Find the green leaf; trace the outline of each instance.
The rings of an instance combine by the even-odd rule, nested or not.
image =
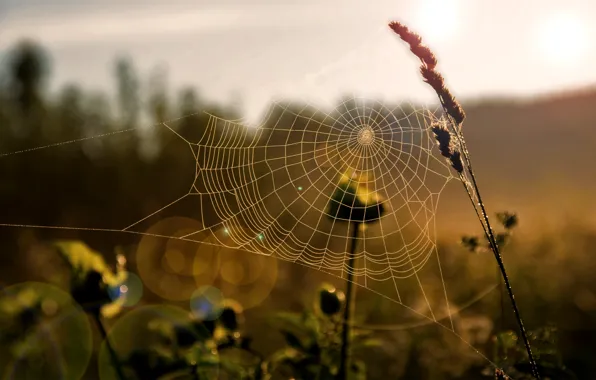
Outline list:
[[[302,351],[307,351],[307,349],[308,345],[303,344],[301,340],[294,334],[293,333],[286,330],[281,330],[280,332],[284,337],[286,341],[286,342],[289,346]]]
[[[362,361],[355,361],[349,366],[348,371],[348,379],[353,380],[366,380],[366,366],[364,362]]]
[[[174,341],[174,327],[172,323],[164,319],[157,318],[149,322],[147,326],[148,330],[156,333],[160,336],[170,341]]]
[[[516,227],[518,223],[518,218],[516,214],[508,212],[504,211],[506,212],[501,212],[496,214],[498,221],[502,224],[504,228],[508,230],[512,229]]]
[[[307,331],[311,339],[318,342],[321,329],[319,318],[313,313],[309,311],[305,311],[302,316],[303,324]]]
[[[102,314],[105,317],[113,317],[121,311],[124,300],[121,298],[113,299],[109,289],[121,285],[127,278],[127,273],[124,269],[124,263],[119,260],[118,270],[115,274],[107,264],[101,254],[93,250],[81,241],[58,241],[53,244],[70,267],[71,271],[71,294],[76,301],[81,305],[85,306],[89,312]]]
[[[469,250],[471,252],[477,252],[477,250],[480,244],[479,239],[477,236],[466,236],[468,235],[461,237],[461,245],[465,248]]]
[[[509,237],[511,236],[507,233],[498,233],[495,237],[496,242],[499,247],[502,248],[509,242]]]
[[[367,337],[373,334],[373,331],[369,330],[359,329],[353,329],[352,332],[354,339],[357,339]]]
[[[318,322],[315,317],[308,314],[301,314],[285,312],[281,312],[275,314],[271,319],[271,323],[281,330],[289,331],[296,335],[310,336],[316,338],[318,331]]]
[[[279,312],[274,314],[271,318],[271,322],[279,326],[285,326],[292,329],[296,329],[301,330],[303,327],[303,319],[301,315],[296,313],[284,312]]]
[[[278,367],[282,365],[287,364],[296,363],[304,359],[306,355],[300,351],[290,347],[286,347],[273,353],[267,360],[269,370],[274,371]]]
[[[79,280],[83,281],[89,271],[95,271],[102,274],[109,269],[102,255],[91,249],[85,244],[79,241],[59,241],[54,243],[55,246],[73,270],[73,274],[77,276]]]
[[[219,360],[219,366],[220,370],[225,370],[229,374],[234,374],[240,377],[233,377],[241,379],[247,377],[247,372],[245,368],[237,363],[227,358],[222,358],[220,355]]]
[[[326,365],[321,365],[323,366],[317,366],[317,370],[313,372],[318,380],[335,380],[336,378],[337,372],[336,374],[337,370],[336,368],[332,368]]]
[[[498,337],[498,343],[501,350],[506,351],[515,348],[517,345],[518,338],[515,332],[511,331],[510,331],[499,334],[498,333],[497,339]]]
[[[369,338],[362,341],[356,341],[356,344],[355,344],[357,348],[363,348],[382,347],[384,342],[380,339],[373,338]]]

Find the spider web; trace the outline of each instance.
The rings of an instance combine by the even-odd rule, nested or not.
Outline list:
[[[4,226],[106,231],[147,235],[196,243],[202,246],[225,247],[277,258],[302,265],[346,279],[350,275],[355,283],[401,305],[418,317],[442,326],[459,338],[485,360],[490,361],[457,333],[437,248],[435,218],[441,193],[452,179],[458,180],[447,163],[437,154],[435,138],[429,128],[439,110],[405,103],[393,104],[352,95],[335,104],[277,101],[272,103],[257,124],[246,119],[228,120],[216,114],[206,114],[208,121],[204,129],[188,137],[181,132],[180,123],[187,117],[162,123],[161,127],[173,134],[187,146],[195,163],[195,172],[188,191],[161,208],[120,228],[97,228],[0,224]],[[341,179],[356,183],[363,194],[376,193],[382,198],[386,212],[380,219],[366,224],[357,238],[357,248],[353,256],[347,253],[351,238],[350,224],[364,221],[330,213],[329,205]],[[190,200],[188,208],[201,226],[183,235],[148,233],[147,225],[152,225],[171,207]],[[130,132],[135,129],[129,129],[1,155],[0,157]]]
[[[165,207],[125,227],[121,230],[143,234],[145,223],[179,202],[190,200],[202,227],[176,238],[204,244],[238,249],[297,263],[344,278],[350,274],[354,282],[369,289],[383,289],[383,294],[436,322],[437,308],[451,320],[446,290],[436,245],[435,220],[439,197],[448,182],[455,178],[447,164],[433,153],[435,142],[429,127],[433,112],[406,104],[389,105],[380,101],[352,96],[327,110],[306,102],[273,102],[260,123],[252,125],[245,120],[227,120],[209,113],[206,127],[194,141],[179,134],[176,121],[162,124],[187,144],[195,160],[195,176],[188,192]],[[349,223],[364,221],[330,213],[329,204],[341,178],[354,182],[363,194],[379,194],[386,210],[385,215],[362,228],[354,257],[347,253],[351,237]],[[430,298],[419,273],[429,261],[435,264],[429,270],[442,285],[442,290]],[[387,295],[386,282],[392,283]]]
[[[268,256],[299,264],[346,279],[349,273],[355,283],[401,305],[418,317],[446,328],[486,360],[491,362],[457,333],[437,249],[435,218],[441,193],[452,179],[458,180],[447,163],[436,152],[436,141],[429,126],[438,111],[408,103],[391,104],[352,95],[327,108],[307,102],[274,101],[256,125],[244,119],[228,120],[207,112],[208,123],[195,139],[183,136],[179,125],[185,118],[162,123],[163,128],[173,134],[189,148],[195,164],[194,178],[187,192],[163,207],[121,228],[98,228],[1,224],[5,226],[122,232],[192,242],[202,246],[223,247]],[[366,195],[377,194],[385,207],[385,215],[371,222],[331,213],[329,206],[341,180],[357,184],[359,191]],[[156,223],[169,208],[191,200],[187,207],[201,226],[182,235],[152,233],[146,228]],[[352,234],[349,227],[353,223],[363,224],[355,252],[352,257],[348,252]],[[76,142],[71,141],[2,155],[16,154]],[[126,130],[95,136],[99,138],[131,131]],[[440,288],[430,284],[440,283]]]

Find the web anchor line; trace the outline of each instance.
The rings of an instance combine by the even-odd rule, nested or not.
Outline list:
[[[278,258],[329,273],[341,273],[355,284],[364,283],[366,288],[376,293],[375,284],[388,284],[392,294],[384,296],[427,320],[440,325],[457,336],[451,312],[436,242],[436,216],[439,198],[448,183],[455,179],[449,166],[435,154],[435,140],[429,128],[433,114],[408,105],[386,103],[354,96],[341,101],[330,110],[323,110],[307,102],[301,104],[274,102],[258,125],[249,125],[242,120],[227,120],[211,114],[200,138],[193,141],[185,137],[172,120],[160,125],[188,145],[195,164],[191,182],[178,197],[140,219],[131,221],[123,228],[109,229],[0,224],[4,227],[74,229],[89,231],[106,231],[144,235],[139,226],[157,221],[164,211],[179,203],[194,199],[198,204],[191,212],[201,227],[179,236],[153,235],[160,238],[193,242],[207,246],[227,247]],[[387,204],[387,212],[377,223],[371,224],[361,236],[357,236],[358,250],[347,256],[345,247],[351,236],[346,226],[360,221],[348,219],[339,224],[331,221],[325,211],[343,176],[355,177],[366,198],[378,194]],[[203,239],[204,232],[214,237],[209,242]],[[431,275],[437,277],[437,287],[430,283]],[[447,315],[451,326],[442,324]]]

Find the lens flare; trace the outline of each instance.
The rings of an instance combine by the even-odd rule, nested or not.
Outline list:
[[[126,279],[121,283],[109,289],[109,293],[110,297],[114,302],[122,298],[122,306],[127,307],[131,307],[137,304],[141,299],[143,295],[143,284],[140,278],[135,274],[131,272],[126,272]]]
[[[221,291],[228,297],[238,301],[246,309],[258,306],[268,297],[276,283],[278,274],[278,261],[274,258],[233,249],[223,249],[220,253],[221,260],[220,273],[220,278],[223,280],[220,286]]]
[[[219,270],[219,258],[217,252],[221,248],[213,243],[212,231],[204,231],[201,223],[193,219],[181,217],[169,217],[158,222],[148,229],[138,245],[136,258],[138,273],[143,283],[149,290],[162,298],[172,301],[187,301],[191,296],[198,286],[208,285],[212,284]]]
[[[181,308],[169,305],[149,305],[132,310],[122,317],[110,328],[108,338],[120,361],[127,361],[131,363],[142,363],[138,366],[132,365],[132,370],[136,372],[139,378],[145,378],[151,374],[144,373],[145,377],[140,373],[150,360],[161,351],[171,350],[174,345],[180,349],[189,349],[189,355],[194,351],[190,347],[194,344],[207,341],[210,336],[209,331],[192,322],[189,312]],[[105,340],[101,346],[98,356],[99,376],[101,380],[117,379],[117,375],[112,362]],[[214,373],[210,378],[217,378],[218,368],[214,365],[213,369]],[[217,363],[217,356],[209,362]],[[218,355],[210,352],[204,355]]]
[[[204,286],[197,289],[193,294],[190,300],[190,309],[195,317],[200,320],[214,320],[218,318],[222,311],[222,307],[224,298],[220,290],[214,287],[208,286]]]
[[[542,50],[543,55],[549,62],[557,64],[576,64],[583,57],[590,45],[588,37],[590,33],[580,16],[570,13],[560,12],[543,21],[539,30],[537,30],[537,39]]]
[[[417,16],[412,23],[412,27],[421,34],[425,41],[435,44],[444,43],[455,36],[457,33],[461,17],[460,12],[460,5],[458,0],[425,0],[420,2]]]
[[[3,353],[0,357],[0,379],[58,379],[79,380],[84,374],[92,354],[92,331],[86,314],[74,301],[69,294],[54,286],[42,283],[30,282],[11,286],[0,291],[0,332],[10,339],[3,341]]]

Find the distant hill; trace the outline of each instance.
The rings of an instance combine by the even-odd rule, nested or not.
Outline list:
[[[518,210],[538,221],[570,217],[595,222],[596,200],[596,88],[592,87],[584,90],[556,94],[533,99],[519,100],[490,99],[464,103],[467,116],[464,126],[466,138],[481,185],[485,190],[490,208],[505,207]]]
[[[534,222],[551,226],[569,222],[588,222],[596,227],[596,166],[596,87],[528,99],[487,99],[463,102],[468,117],[464,124],[464,131],[482,191],[489,210],[498,211],[505,209],[519,212],[526,223]],[[344,103],[338,109],[344,115],[335,119],[303,104],[286,103],[275,106],[264,120],[265,129],[261,135],[259,144],[281,148],[276,151],[269,147],[266,155],[270,164],[263,173],[280,165],[296,170],[313,165],[320,166],[322,161],[310,161],[313,149],[321,151],[328,135],[339,136],[342,141],[346,139],[342,124],[361,117],[354,110],[355,104]],[[439,217],[448,221],[437,224],[450,232],[474,229],[473,213],[461,187],[454,181],[442,194]],[[407,121],[402,125],[416,125],[418,115],[412,114],[413,108],[404,108],[394,117],[389,117],[386,111],[379,110],[388,129],[398,130],[397,121],[401,116]],[[404,134],[393,138],[412,143],[412,135]],[[370,101],[370,107],[377,109],[380,103]],[[334,174],[342,165],[333,163]],[[374,166],[374,160],[362,167]],[[315,147],[313,141],[322,142]],[[381,167],[376,175],[383,173]]]

